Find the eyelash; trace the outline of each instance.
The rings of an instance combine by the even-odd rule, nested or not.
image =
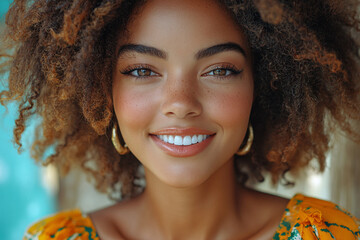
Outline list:
[[[242,73],[243,70],[242,69],[240,70],[233,65],[224,65],[222,66],[218,66],[214,68],[206,73],[201,75],[202,76],[209,76],[221,79],[233,76],[237,76],[238,74]],[[215,75],[213,72],[217,70],[224,70],[226,71],[224,76],[219,75]],[[209,75],[209,73],[213,73],[213,75]]]
[[[147,65],[134,65],[136,66],[131,66],[122,71],[120,71],[122,74],[132,76],[130,77],[140,78],[144,78],[148,77],[159,76],[159,74],[151,70],[151,66]],[[150,76],[141,76],[138,74],[137,76],[132,74],[134,72],[139,70],[143,70],[150,71]]]
[[[235,76],[243,72],[242,68],[241,70],[237,69],[234,65],[224,65],[222,66],[218,66],[207,72],[201,75],[202,76],[209,76],[221,79],[226,78],[231,76]],[[159,76],[159,74],[151,70],[151,66],[147,65],[136,65],[126,68],[125,70],[121,71],[120,72],[125,75],[128,75],[137,79],[150,77]],[[148,76],[140,76],[139,74],[135,75],[132,74],[133,72],[141,70],[150,71],[150,75]],[[215,75],[214,72],[217,70],[224,70],[226,71],[224,76]],[[209,73],[214,73],[211,75]]]

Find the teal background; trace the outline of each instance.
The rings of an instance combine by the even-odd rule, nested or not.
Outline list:
[[[10,104],[7,111],[4,107],[0,106],[0,239],[9,240],[21,240],[26,229],[30,224],[39,219],[56,211],[56,196],[54,196],[45,188],[43,184],[41,168],[30,158],[29,153],[26,149],[28,148],[32,130],[27,131],[23,142],[25,151],[19,155],[12,141],[12,132],[14,125],[14,121],[17,117],[17,108],[14,104]],[[0,24],[4,24],[5,14],[10,4],[11,0],[0,0]],[[0,76],[2,81],[6,76]],[[0,90],[5,89],[1,85]]]
[[[5,14],[9,6],[12,1],[10,0],[0,0],[0,19],[3,23],[5,15]]]

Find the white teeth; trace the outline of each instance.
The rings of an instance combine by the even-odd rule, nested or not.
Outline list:
[[[182,145],[183,141],[181,136],[175,136],[174,139],[174,145]]]
[[[202,135],[184,136],[185,137],[180,136],[168,135],[157,135],[158,138],[164,142],[176,145],[185,145],[185,146],[194,144],[199,143],[203,141],[210,136],[208,135]]]
[[[183,145],[191,145],[192,141],[192,138],[189,136],[185,136],[183,139]]]
[[[198,135],[198,142],[201,142],[203,139],[203,135]]]

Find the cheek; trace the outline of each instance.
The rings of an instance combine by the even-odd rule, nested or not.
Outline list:
[[[154,109],[153,98],[147,94],[143,92],[136,90],[132,88],[127,88],[120,85],[120,86],[115,85],[113,90],[114,102],[114,107],[118,122],[121,132],[125,134],[126,132],[136,130],[144,130],[144,128],[152,118],[152,116],[155,111]]]
[[[253,98],[253,89],[251,83],[249,86],[238,88],[233,88],[227,91],[219,93],[219,92],[216,93],[216,97],[209,98],[213,100],[209,102],[209,108],[212,109],[212,114],[217,120],[219,124],[225,127],[236,128],[240,127],[244,127],[243,124],[247,124],[249,119]]]
[[[223,151],[222,153],[225,158],[230,158],[239,148],[244,139],[248,127],[253,98],[253,89],[252,84],[246,84],[236,88],[235,86],[227,91],[221,93],[217,92],[217,96],[209,107],[212,110],[211,117],[222,130],[219,132],[222,140],[218,144]]]

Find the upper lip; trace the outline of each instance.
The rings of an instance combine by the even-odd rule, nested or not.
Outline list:
[[[182,128],[174,127],[169,127],[171,128],[166,128],[151,132],[150,134],[155,135],[172,135],[183,136],[202,135],[211,135],[215,134],[215,132],[204,129],[193,127]]]

